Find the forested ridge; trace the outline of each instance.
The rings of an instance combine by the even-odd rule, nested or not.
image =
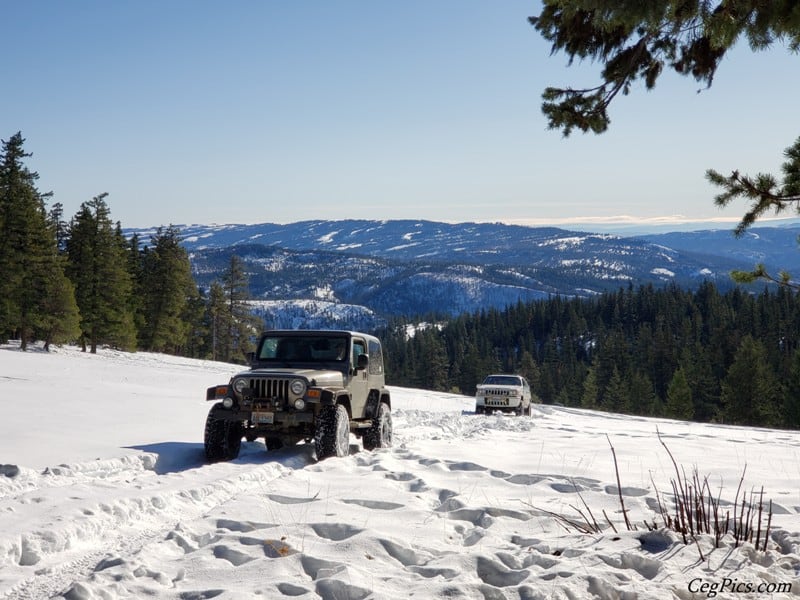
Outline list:
[[[388,376],[392,384],[474,394],[477,383],[490,372],[519,372],[527,377],[540,401],[615,412],[735,424],[799,428],[800,419],[800,299],[788,287],[774,287],[755,294],[736,288],[722,293],[708,281],[692,292],[678,288],[628,287],[590,299],[554,298],[511,306],[504,310],[490,309],[420,328],[399,320],[381,334],[385,338]]]

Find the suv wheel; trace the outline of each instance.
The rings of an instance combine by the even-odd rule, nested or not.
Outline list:
[[[378,409],[378,414],[373,420],[371,427],[364,433],[363,440],[363,445],[365,450],[372,450],[378,448],[384,448],[391,447],[392,443],[392,419],[389,405],[384,402],[380,402]]]
[[[240,452],[242,437],[244,433],[242,424],[217,418],[217,413],[222,408],[219,402],[211,408],[207,417],[204,436],[204,447],[206,459],[211,462],[236,459]]]
[[[265,439],[265,445],[267,450],[272,451],[280,449],[284,446],[283,441],[279,438],[273,438],[269,437]]]
[[[342,457],[349,455],[349,418],[346,407],[340,403],[336,405],[324,407],[320,413],[315,434],[315,448],[318,461],[333,456]]]

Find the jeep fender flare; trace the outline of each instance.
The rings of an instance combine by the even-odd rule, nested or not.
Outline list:
[[[323,389],[321,394],[320,401],[320,406],[328,406],[340,404],[344,405],[350,415],[352,414],[351,409],[350,396],[346,390],[339,390]]]
[[[368,418],[373,418],[378,414],[378,410],[381,403],[386,403],[391,409],[391,403],[389,394],[387,390],[371,389],[366,402],[365,411],[365,416]]]

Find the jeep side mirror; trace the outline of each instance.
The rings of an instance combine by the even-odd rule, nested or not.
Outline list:
[[[361,354],[357,358],[356,370],[362,370],[366,369],[369,363],[369,356],[366,354]]]

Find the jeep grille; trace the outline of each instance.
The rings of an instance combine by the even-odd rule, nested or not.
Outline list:
[[[263,377],[249,379],[249,386],[251,390],[253,399],[257,400],[268,399],[274,399],[287,400],[289,396],[289,380]]]

